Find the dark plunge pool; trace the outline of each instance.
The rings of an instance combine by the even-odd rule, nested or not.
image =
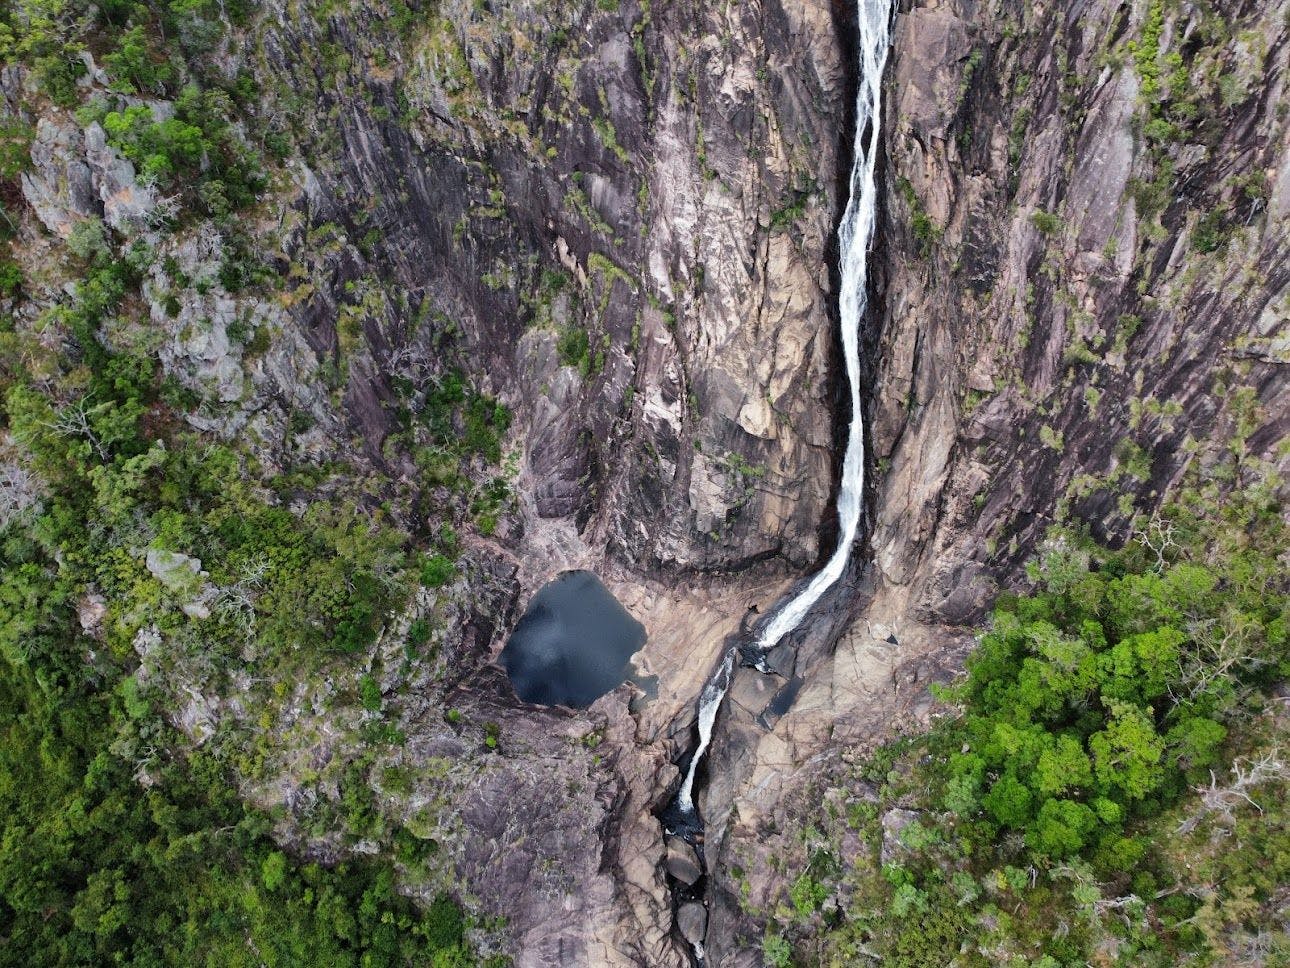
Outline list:
[[[644,626],[635,620],[592,572],[580,570],[564,572],[537,592],[504,647],[500,659],[518,696],[525,702],[584,708],[625,681],[631,672],[630,659],[644,645],[647,636]]]

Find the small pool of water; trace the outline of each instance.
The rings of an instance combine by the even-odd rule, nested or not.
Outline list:
[[[537,592],[503,648],[500,659],[519,698],[528,703],[584,708],[622,683],[632,674],[631,656],[642,648],[647,638],[644,626],[633,618],[594,573],[582,570],[564,572]]]

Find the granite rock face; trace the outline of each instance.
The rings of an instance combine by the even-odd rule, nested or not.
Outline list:
[[[77,223],[92,218],[100,218],[112,228],[128,233],[145,226],[158,201],[155,189],[137,182],[134,165],[107,143],[102,127],[94,122],[83,131],[74,124],[39,118],[31,148],[32,169],[21,174],[22,194],[47,229],[58,237],[67,238]]]
[[[412,36],[382,73],[357,67],[380,40],[362,15],[319,23],[284,18],[265,41],[266,57],[297,95],[316,100],[335,126],[314,145],[302,179],[300,231],[284,240],[288,256],[316,264],[293,315],[320,358],[339,353],[336,319],[351,300],[342,289],[374,278],[423,315],[450,318],[460,334],[460,356],[517,415],[515,430],[533,513],[542,519],[572,519],[581,533],[634,568],[733,569],[773,556],[804,568],[819,554],[818,525],[828,510],[834,433],[829,238],[836,211],[835,162],[844,134],[849,79],[828,4],[793,1],[717,9],[698,3],[608,9],[594,3],[509,3],[487,11],[465,0],[445,0],[428,28]],[[374,455],[392,428],[380,404],[390,399],[390,378],[429,349],[412,333],[407,310],[364,306],[363,341],[349,353],[346,404],[353,428]],[[320,78],[302,51],[338,43],[354,60],[347,75]],[[309,226],[334,226],[332,250],[317,262]]]
[[[1233,4],[1207,14],[1190,6],[1166,17],[1160,51],[1181,51],[1186,66],[1175,80],[1143,82],[1127,45],[1142,28],[1148,5],[1087,4],[1042,17],[1035,11],[950,4],[898,15],[890,80],[888,218],[884,228],[882,317],[875,328],[873,426],[875,458],[891,465],[877,483],[872,548],[884,584],[909,588],[914,619],[954,624],[975,618],[997,583],[1009,581],[1049,524],[1067,514],[1088,521],[1105,537],[1123,537],[1132,510],[1149,510],[1184,470],[1233,436],[1236,387],[1249,388],[1246,447],[1270,458],[1286,431],[1287,199],[1282,184],[1287,167],[1286,76],[1284,2],[1256,10]],[[909,230],[920,207],[934,225],[935,240],[926,246]],[[940,77],[938,101],[920,92],[928,75]],[[1219,20],[1240,25],[1244,40],[1217,29]],[[919,39],[927,31],[947,40],[938,46]]]
[[[680,779],[675,764],[692,741],[694,702],[722,647],[830,552],[842,413],[832,264],[851,141],[851,5],[820,0],[603,4],[597,0],[442,0],[399,29],[381,4],[339,4],[322,17],[278,1],[266,5],[251,42],[225,52],[227,75],[248,70],[300,143],[247,226],[279,288],[274,298],[228,292],[220,278],[230,241],[205,222],[157,235],[166,205],[92,125],[54,109],[33,121],[32,163],[20,190],[42,232],[21,240],[33,266],[87,221],[158,247],[138,315],[167,376],[198,400],[182,419],[212,437],[242,441],[265,468],[344,457],[372,483],[416,481],[423,472],[400,444],[398,384],[455,369],[510,407],[513,506],[492,534],[467,534],[435,671],[391,717],[409,740],[390,767],[415,771],[409,790],[378,790],[483,916],[506,916],[506,949],[518,965],[683,965],[701,938],[711,965],[754,965],[762,926],[744,910],[774,898],[783,832],[820,805],[817,782],[837,763],[894,731],[924,727],[934,710],[926,685],[953,677],[996,590],[1022,581],[1021,565],[1054,520],[1077,516],[1114,541],[1184,473],[1228,445],[1274,459],[1287,427],[1290,184],[1286,103],[1287,2],[1170,8],[1159,43],[1183,54],[1188,80],[1147,84],[1126,44],[1140,35],[1150,2],[1027,6],[1000,0],[900,4],[885,84],[883,186],[864,357],[871,474],[866,535],[851,570],[808,629],[772,657],[773,677],[740,668],[720,720],[699,804],[706,820],[707,908],[672,904],[665,874],[698,882],[697,855],[667,840],[655,814]],[[493,663],[528,594],[565,568],[592,568],[651,634],[638,662],[658,683],[651,701],[627,685],[580,712],[523,706]],[[331,683],[291,683],[281,721],[301,735],[280,777],[247,795],[287,811],[280,838],[325,861],[354,849],[305,834],[318,795],[300,777],[346,755]],[[200,742],[223,716],[242,716],[236,676],[221,686],[187,670],[175,720]],[[0,467],[0,520],[35,507],[41,488],[8,463]],[[154,556],[149,568],[206,594],[197,559]],[[787,680],[802,680],[789,710],[766,715]],[[163,647],[138,648],[158,678]],[[20,78],[0,71],[7,103]]]
[[[875,472],[870,498],[868,565],[857,576],[830,634],[807,633],[797,653],[796,674],[807,679],[794,707],[768,734],[755,722],[766,702],[730,706],[719,726],[705,811],[715,871],[707,949],[712,965],[751,965],[760,926],[747,916],[728,869],[761,870],[791,846],[771,832],[808,821],[821,787],[838,755],[852,756],[894,731],[920,727],[934,711],[926,685],[953,678],[996,591],[1024,584],[1023,563],[1054,522],[1083,520],[1104,540],[1123,540],[1134,512],[1149,512],[1189,469],[1205,478],[1217,454],[1230,447],[1283,466],[1290,397],[1285,375],[1290,298],[1290,132],[1283,109],[1287,80],[1287,4],[1184,6],[1165,12],[1158,53],[1182,52],[1181,74],[1145,82],[1129,43],[1139,41],[1151,4],[1095,3],[1041,7],[951,2],[900,6],[886,81],[884,203],[875,256],[876,287],[868,352],[869,431]],[[764,876],[751,876],[750,907],[775,896]]]

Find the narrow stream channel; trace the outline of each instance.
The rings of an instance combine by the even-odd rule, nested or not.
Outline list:
[[[868,256],[875,225],[877,205],[876,163],[880,147],[881,85],[889,47],[891,0],[858,0],[858,77],[854,144],[847,205],[838,229],[840,266],[839,315],[846,374],[850,393],[851,417],[837,503],[840,530],[837,547],[828,561],[803,589],[776,610],[755,639],[756,668],[766,673],[765,656],[783,637],[798,627],[823,594],[844,574],[860,528],[865,473],[864,432],[861,401],[859,343],[867,302]],[[732,680],[738,647],[729,644],[716,670],[705,684],[698,700],[698,741],[675,801],[660,815],[667,834],[692,844],[701,864],[703,826],[694,802],[696,778],[710,744],[717,716]],[[705,878],[681,892],[690,903],[702,898]],[[697,963],[705,963],[702,943],[693,943]]]

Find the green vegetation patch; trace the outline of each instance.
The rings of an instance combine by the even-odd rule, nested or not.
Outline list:
[[[1270,470],[1245,459],[1235,477],[1247,483],[1230,495],[1195,481],[1157,515],[1138,519],[1133,539],[1121,549],[1102,548],[1075,530],[1057,531],[1030,570],[1031,592],[1003,595],[961,682],[941,694],[958,710],[922,737],[885,746],[858,773],[877,786],[876,800],[857,800],[849,823],[867,846],[832,878],[813,860],[797,878],[768,930],[767,958],[788,944],[810,963],[849,964],[862,955],[901,966],[1028,964],[1055,968],[1093,963],[1144,966],[1221,963],[1258,949],[1274,959],[1290,956],[1278,919],[1276,899],[1290,875],[1290,769],[1280,752],[1290,734],[1290,719],[1268,693],[1289,674],[1287,578],[1278,558],[1285,546],[1275,478]],[[909,812],[898,838],[879,821],[897,806]]]
[[[76,224],[56,265],[75,277],[36,313],[0,319],[0,437],[6,441],[3,459],[33,474],[33,492],[0,519],[0,962],[29,964],[462,966],[480,963],[466,939],[469,924],[455,899],[443,893],[423,907],[399,893],[390,856],[318,866],[276,843],[284,819],[247,806],[239,791],[264,763],[263,743],[292,684],[334,676],[366,717],[365,736],[374,745],[406,739],[379,716],[384,702],[378,671],[359,677],[360,660],[409,601],[423,560],[380,497],[332,487],[336,466],[307,465],[269,474],[240,440],[225,442],[194,432],[182,418],[203,401],[164,375],[146,339],[137,339],[143,281],[159,257],[148,242],[122,240],[95,219]],[[255,51],[244,27],[253,10],[239,0],[32,2],[0,8],[0,53],[29,77],[23,116],[48,112],[48,101],[73,110],[80,125],[96,124],[164,199],[157,228],[202,219],[222,237],[218,282],[232,293],[269,276],[240,212],[252,207],[266,188],[268,160],[287,155],[291,144],[248,73],[228,74],[229,52]],[[415,398],[419,438],[447,456],[456,483],[462,466],[499,461],[510,412],[446,367]],[[261,707],[258,727],[218,710],[202,743],[170,727],[177,700],[165,691],[168,672],[221,694],[243,675]],[[342,777],[339,806],[324,798],[300,825],[321,838],[384,830],[366,772]],[[0,124],[0,178],[11,182],[29,165],[30,125]],[[452,507],[418,519],[440,520],[431,584],[456,567],[457,542],[443,518],[483,498],[463,493]],[[206,292],[214,279],[190,280],[168,259],[163,307],[174,318],[184,288]],[[18,262],[0,254],[0,295],[22,302],[29,287]],[[239,318],[228,332],[250,354],[268,350],[270,331]],[[416,875],[423,852],[399,829],[391,837],[401,876]],[[89,49],[110,79],[110,89],[82,84]],[[288,420],[291,435],[307,432],[313,420],[301,409]],[[430,622],[423,618],[408,630],[413,644],[428,641]],[[16,214],[0,209],[4,240],[17,232]],[[83,627],[85,608],[101,613]]]

